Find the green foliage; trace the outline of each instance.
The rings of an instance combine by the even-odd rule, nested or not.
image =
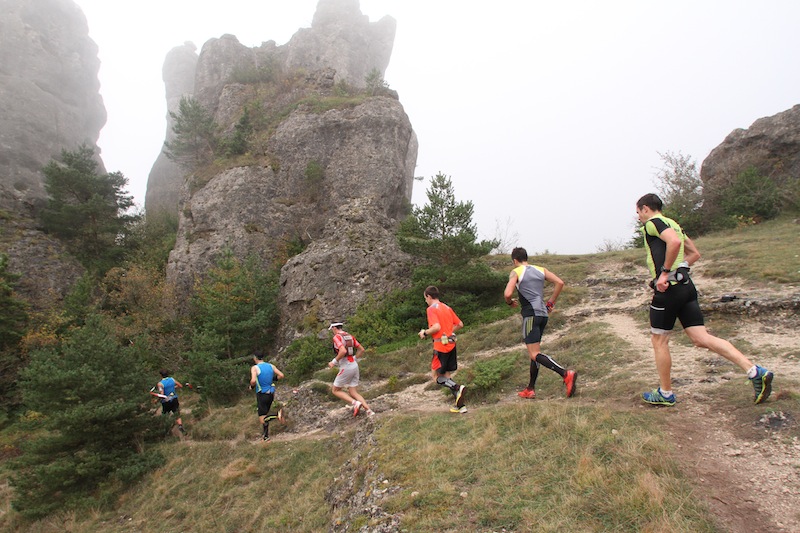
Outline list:
[[[243,355],[251,354],[256,349],[265,349],[272,344],[278,321],[278,309],[277,305],[278,283],[277,271],[265,272],[253,258],[241,263],[230,249],[225,249],[215,265],[206,274],[206,279],[197,285],[192,302],[193,345],[189,357],[192,379],[203,386],[202,392],[203,398],[222,403],[229,403],[238,397],[244,388],[234,385],[241,382],[247,372],[236,365]]]
[[[223,353],[226,345],[226,340],[220,335],[214,332],[200,331],[193,336],[193,348],[189,355],[189,375],[191,382],[200,385],[199,391],[204,399],[223,405],[230,405],[236,402],[246,391],[249,380],[249,368],[252,361],[249,357],[221,358],[218,354]]]
[[[492,390],[498,387],[503,381],[511,376],[514,372],[518,357],[515,353],[507,356],[484,360],[475,362],[469,370],[470,377],[469,382],[471,392],[474,388],[476,392],[484,393]]]
[[[178,219],[176,214],[163,211],[148,214],[131,227],[129,237],[127,242],[130,260],[144,267],[160,271],[165,270],[169,254],[174,247],[177,235]]]
[[[26,304],[14,296],[14,287],[20,276],[9,271],[7,255],[0,253],[0,352],[15,347],[24,335],[25,327],[27,321]]]
[[[285,374],[288,383],[295,385],[309,378],[318,370],[325,367],[325,364],[330,361],[333,355],[331,342],[319,339],[314,336],[306,336],[292,342],[285,351],[286,364],[284,365],[286,369]]]
[[[232,133],[220,141],[223,153],[227,156],[243,155],[248,151],[250,138],[253,135],[254,127],[250,112],[246,105],[242,116],[236,124]]]
[[[398,236],[401,247],[404,251],[442,265],[452,265],[461,263],[487,254],[500,243],[496,240],[477,242],[477,227],[472,221],[474,206],[472,202],[457,202],[450,177],[440,173],[432,178],[431,185],[427,192],[428,203],[421,208],[415,207],[411,215],[405,219],[401,225]]]
[[[771,178],[764,176],[753,166],[738,175],[730,185],[723,190],[721,198],[721,204],[724,214],[730,217],[742,217],[756,221],[766,220],[776,217],[780,210],[780,193],[777,186]]]
[[[24,517],[41,517],[61,508],[73,508],[97,505],[108,498],[108,493],[139,477],[164,461],[160,454],[143,453],[145,443],[159,434],[159,423],[149,414],[147,406],[147,375],[130,348],[122,347],[114,340],[104,322],[96,315],[88,319],[85,327],[74,329],[59,345],[31,353],[30,364],[22,373],[21,387],[25,405],[30,409],[41,414],[41,428],[45,433],[23,444],[23,454],[15,465],[16,469],[12,481],[16,490],[13,505]]]
[[[232,83],[248,84],[273,83],[279,80],[281,72],[280,64],[274,58],[270,57],[265,61],[258,65],[248,66],[238,66],[234,68],[229,78]]]
[[[314,160],[308,162],[304,174],[304,190],[310,202],[317,202],[323,190],[323,183],[325,175],[325,169],[320,163]]]
[[[196,100],[190,97],[182,97],[179,106],[179,113],[169,112],[174,122],[173,128],[174,138],[171,142],[165,142],[165,155],[186,169],[191,170],[208,163],[213,159],[218,146],[217,127],[212,115]]]
[[[385,81],[381,72],[378,68],[373,68],[365,77],[366,91],[371,97],[385,93],[389,88],[389,84]]]
[[[278,292],[277,273],[264,271],[252,258],[243,263],[238,260],[230,249],[225,249],[217,261],[215,266],[206,273],[206,279],[197,286],[192,300],[193,322],[196,331],[214,333],[224,340],[219,356],[223,358],[229,358],[248,353],[257,348],[264,348],[272,343],[278,319],[277,296]]]
[[[16,406],[19,402],[16,392],[16,380],[19,370],[23,364],[22,355],[18,347],[25,332],[28,320],[27,307],[24,302],[16,298],[14,294],[14,287],[20,276],[9,271],[7,255],[0,253],[0,410],[5,410]]]
[[[689,156],[668,152],[664,154],[659,153],[664,165],[656,175],[656,185],[659,194],[664,204],[664,215],[678,221],[686,232],[691,235],[698,235],[705,232],[709,228],[701,209],[703,201],[703,185],[698,172],[695,161]]]
[[[84,145],[74,152],[63,150],[61,154],[62,162],[51,161],[43,170],[45,177],[45,187],[49,196],[48,206],[40,213],[44,229],[64,242],[70,251],[88,270],[102,273],[121,260],[125,252],[124,242],[131,224],[140,217],[126,212],[133,206],[133,198],[126,192],[127,179],[119,172],[97,175],[97,163],[94,159],[94,150]]]

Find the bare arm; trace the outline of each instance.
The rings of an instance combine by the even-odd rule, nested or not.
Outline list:
[[[673,265],[679,254],[681,243],[681,239],[673,228],[667,228],[659,234],[659,238],[666,243],[666,250],[664,263],[664,267],[669,268]],[[659,292],[665,292],[669,284],[668,279],[668,274],[663,270],[657,277],[656,288]],[[662,265],[654,265],[657,271],[661,269]]]
[[[257,382],[258,371],[258,367],[254,364],[251,368],[251,372],[250,385],[251,388],[255,386]]]
[[[513,270],[509,276],[509,280],[505,288],[504,293],[504,297],[507,304],[513,307],[517,306],[517,302],[512,298],[516,287],[517,279],[517,275]]]
[[[545,279],[555,285],[553,293],[549,301],[554,305],[562,290],[565,284],[559,277],[549,270],[545,269]]]
[[[279,379],[284,379],[284,375],[275,365],[271,365],[274,373],[278,380]]]
[[[684,244],[684,259],[690,266],[697,262],[701,257],[699,252],[695,244],[689,237],[685,237]]]
[[[426,336],[430,336],[440,331],[441,330],[441,326],[438,322],[434,324],[429,328],[420,330],[419,334],[418,334],[420,338],[424,338]]]

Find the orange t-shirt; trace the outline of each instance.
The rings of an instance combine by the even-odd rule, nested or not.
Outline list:
[[[440,340],[442,336],[448,336],[452,335],[454,326],[461,322],[455,312],[448,306],[441,302],[437,302],[427,307],[427,319],[429,328],[438,323],[441,329],[437,333],[433,334],[434,342],[434,350],[444,353],[452,351],[455,347],[455,343],[442,344]]]

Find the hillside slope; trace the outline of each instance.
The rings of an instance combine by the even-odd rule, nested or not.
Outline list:
[[[644,406],[637,396],[657,383],[647,323],[648,292],[641,250],[582,256],[546,256],[531,259],[562,275],[568,284],[543,341],[543,350],[580,373],[577,396],[566,400],[560,380],[544,368],[540,374],[536,400],[522,400],[515,394],[527,382],[527,364],[516,314],[492,324],[470,325],[459,336],[459,380],[470,386],[467,415],[449,414],[449,398],[426,381],[430,347],[426,342],[385,354],[370,350],[362,363],[362,391],[377,412],[375,418],[356,417],[327,391],[330,374],[324,370],[297,388],[278,386],[277,398],[285,403],[289,423],[273,426],[273,440],[262,444],[251,398],[231,409],[212,409],[200,419],[187,412],[190,435],[162,446],[169,464],[132,489],[113,512],[99,512],[90,517],[56,516],[35,524],[9,524],[18,531],[265,531],[733,531],[800,531],[800,428],[796,422],[800,408],[800,317],[800,264],[787,259],[791,269],[780,282],[765,279],[754,247],[778,253],[781,232],[793,233],[792,224],[754,230],[746,236],[699,239],[700,250],[715,249],[693,272],[710,331],[733,341],[747,356],[776,372],[772,397],[765,404],[752,405],[752,389],[738,368],[710,352],[692,347],[682,333],[673,338],[673,380],[679,402],[673,409]],[[487,363],[500,369],[498,381],[483,391],[475,383],[487,374]],[[751,270],[728,268],[738,255],[737,246],[746,247]],[[397,369],[388,379],[379,379],[387,366]],[[782,254],[764,264],[782,265]],[[738,271],[737,277],[718,275]]]

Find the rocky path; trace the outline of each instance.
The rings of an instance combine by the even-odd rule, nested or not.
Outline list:
[[[717,398],[718,389],[729,381],[741,383],[741,395],[752,397],[752,388],[739,368],[708,351],[672,342],[674,389],[679,403],[671,409],[645,405],[631,397],[630,408],[647,410],[663,420],[667,433],[673,441],[676,457],[695,485],[697,498],[703,498],[726,531],[747,533],[755,531],[800,532],[800,442],[784,430],[795,426],[797,414],[784,411],[792,406],[781,400],[800,379],[800,335],[800,318],[784,305],[775,305],[776,313],[767,320],[747,319],[745,332],[738,334],[763,352],[752,356],[757,362],[773,370],[776,375],[770,411],[758,420],[751,419],[753,415],[730,410],[730,403]],[[613,333],[642,355],[625,370],[655,387],[657,378],[647,324],[639,318],[649,299],[649,292],[641,285],[642,273],[620,274],[617,265],[598,269],[597,280],[587,279],[590,295],[586,303],[564,310],[568,326],[548,334],[548,343],[570,334],[571,327],[589,321],[604,322]],[[293,420],[286,432],[275,435],[273,441],[320,437],[361,423],[361,419],[354,420],[348,408],[340,403],[331,403],[320,413],[317,393],[311,390],[312,384],[305,384],[292,394]],[[403,412],[441,412],[444,406],[441,392],[423,383],[372,400],[379,417],[391,416],[395,409],[402,407]],[[709,294],[730,292],[730,287],[744,299],[757,292],[762,303],[767,300],[787,301],[787,287],[771,291],[735,280],[698,280],[698,285]],[[472,360],[493,357],[506,351],[520,351],[520,346],[471,354]],[[593,385],[582,380],[576,400],[580,401],[580,392]],[[511,402],[520,401],[513,392],[500,401]],[[800,291],[790,287],[788,298],[797,298]],[[364,391],[379,384],[365,384]],[[713,315],[707,321],[713,329]],[[780,354],[796,354],[788,359]]]

